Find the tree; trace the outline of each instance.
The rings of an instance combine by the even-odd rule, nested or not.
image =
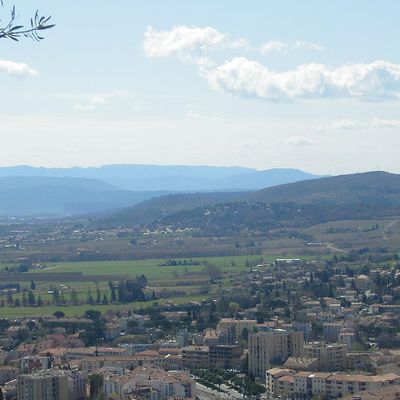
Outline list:
[[[63,318],[65,317],[65,313],[59,310],[57,311],[55,311],[53,315],[58,319]]]
[[[99,286],[97,286],[96,291],[96,302],[97,304],[101,304],[101,294]]]
[[[71,300],[72,304],[76,306],[77,304],[78,306],[78,298],[77,293],[75,289],[74,288],[71,292]]]
[[[28,293],[28,303],[30,306],[34,306],[36,302],[35,297],[31,289]]]
[[[117,301],[117,297],[115,287],[113,284],[111,287],[111,303],[115,303]]]
[[[22,296],[22,303],[25,308],[27,305],[27,300],[25,292],[24,292]]]
[[[88,346],[98,345],[99,341],[105,336],[105,321],[100,312],[96,310],[87,310],[85,313],[85,317],[92,320],[94,322],[88,326],[85,330],[83,337],[84,342]]]
[[[96,321],[100,319],[101,317],[101,312],[96,310],[87,310],[85,313],[85,318],[90,319],[94,321]]]
[[[9,290],[7,293],[7,303],[10,305],[14,303],[14,298],[13,300],[12,292]]]
[[[56,287],[53,291],[53,301],[55,305],[56,303],[56,305],[60,303],[60,294],[57,288]]]
[[[91,291],[89,288],[87,299],[87,304],[94,305],[95,303],[93,297],[91,293]]]
[[[133,334],[138,326],[138,322],[137,321],[132,319],[127,321],[127,329],[128,333]]]
[[[102,375],[100,374],[94,374],[89,376],[90,390],[90,399],[99,399],[101,395],[102,390],[104,383],[104,379]]]
[[[0,30],[0,39],[10,39],[14,41],[19,41],[19,39],[24,37],[29,38],[35,41],[39,41],[45,38],[41,37],[42,31],[53,28],[55,25],[49,23],[51,18],[52,17],[48,17],[40,16],[39,11],[36,11],[35,15],[30,20],[30,24],[27,26],[18,24],[17,21],[18,17],[16,13],[16,9],[15,5],[11,8],[11,12],[7,22],[3,23],[3,18],[0,19],[1,23]],[[3,5],[3,0],[0,0],[1,8]]]
[[[222,278],[222,274],[221,269],[216,266],[216,265],[209,263],[207,263],[204,268],[204,273],[209,276],[210,282],[212,283]]]

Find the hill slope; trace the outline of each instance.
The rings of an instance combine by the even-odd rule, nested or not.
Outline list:
[[[242,200],[253,202],[264,202],[275,203],[286,202],[303,203],[326,204],[344,204],[349,203],[372,204],[400,204],[400,175],[383,172],[369,172],[363,173],[344,175],[299,182],[271,187],[245,196]]]
[[[101,226],[131,225],[150,224],[172,215],[185,211],[189,211],[195,209],[201,209],[204,207],[209,207],[220,203],[227,202],[243,197],[244,192],[213,192],[209,193],[197,193],[175,194],[166,195],[152,198],[136,205],[136,206],[120,210],[110,213],[106,216],[96,218],[92,219]]]
[[[274,228],[303,227],[329,221],[348,219],[367,219],[391,216],[400,214],[400,175],[390,174],[383,172],[369,172],[371,173],[356,174],[325,178],[282,185],[243,195],[239,193],[225,193],[216,195],[206,203],[201,196],[194,201],[183,195],[173,195],[156,199],[137,205],[131,212],[130,216],[125,214],[125,222],[133,215],[148,215],[146,222],[163,225],[197,228],[211,234],[233,234],[245,229],[266,231]],[[118,217],[123,220],[123,213]],[[155,207],[159,211],[153,213]]]

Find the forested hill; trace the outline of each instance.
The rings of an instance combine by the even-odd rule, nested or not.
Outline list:
[[[196,209],[213,206],[221,203],[230,202],[243,197],[247,193],[243,192],[212,192],[210,193],[189,193],[173,194],[155,197],[138,204],[135,206],[111,212],[106,215],[95,219],[96,222],[103,227],[108,227],[122,225],[129,225],[150,224],[172,215],[185,211],[190,211]]]
[[[400,214],[400,175],[378,172],[370,172],[325,178],[282,185],[250,193],[231,193],[184,195],[186,194],[164,196],[140,204],[133,208],[115,214],[116,220],[125,224],[146,223],[154,226],[158,225],[194,228],[217,234],[229,234],[242,229],[265,230],[281,227],[303,227],[328,221],[348,219],[370,219],[391,216]],[[108,222],[113,221],[109,217]]]
[[[325,204],[346,204],[350,203],[371,204],[400,204],[400,175],[383,172],[368,172],[323,178],[281,185],[264,189],[244,196],[243,200],[249,202],[259,202],[278,203],[287,202],[302,203]]]

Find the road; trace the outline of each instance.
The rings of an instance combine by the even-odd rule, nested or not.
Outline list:
[[[222,390],[226,391],[226,393],[216,391],[209,388],[201,384],[196,383],[196,388],[198,397],[202,400],[216,399],[229,400],[242,400],[243,396],[239,393],[232,389],[229,389],[226,385],[221,385]]]

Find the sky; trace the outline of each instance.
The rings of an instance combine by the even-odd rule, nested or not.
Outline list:
[[[377,170],[400,173],[400,48],[399,1],[352,0],[319,1],[217,0],[188,1],[180,0],[136,0],[68,2],[64,0],[5,0],[0,19],[5,22],[11,7],[15,2],[19,22],[26,23],[38,8],[42,15],[51,15],[56,27],[43,33],[46,39],[39,43],[24,39],[17,43],[0,38],[0,166],[21,164],[52,167],[91,166],[122,163],[239,166],[267,169],[276,167],[297,168],[320,174],[337,174]]]

